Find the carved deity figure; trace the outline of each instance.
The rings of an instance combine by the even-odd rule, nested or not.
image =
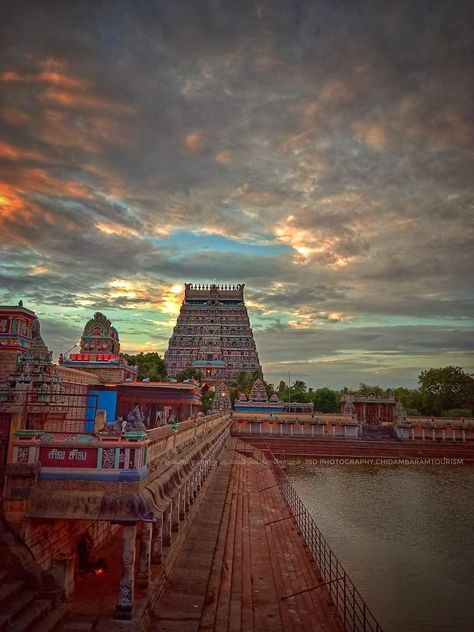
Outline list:
[[[145,430],[146,428],[144,422],[145,417],[138,404],[134,408],[127,416],[127,431],[134,430]]]

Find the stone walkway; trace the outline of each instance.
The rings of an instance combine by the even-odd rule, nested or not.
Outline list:
[[[155,610],[154,632],[190,632],[199,631],[232,632],[257,630],[261,632],[292,631],[341,631],[343,626],[328,597],[327,588],[321,587],[294,596],[290,595],[321,585],[322,580],[310,558],[302,538],[284,502],[271,471],[263,465],[231,449],[224,454],[177,560]]]

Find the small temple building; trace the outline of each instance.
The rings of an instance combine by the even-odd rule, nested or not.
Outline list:
[[[93,318],[86,323],[80,343],[80,353],[71,353],[66,358],[62,353],[58,361],[60,365],[93,373],[98,376],[106,383],[118,383],[137,380],[138,369],[128,365],[127,361],[120,355],[120,345],[118,332],[109,319],[102,313],[96,312]]]
[[[235,412],[268,413],[281,413],[284,411],[285,403],[279,400],[277,395],[273,394],[269,399],[262,379],[258,378],[253,385],[248,400],[244,393],[241,394],[239,398],[235,403]]]
[[[16,370],[18,357],[27,349],[29,348],[33,337],[33,329],[36,316],[35,312],[23,306],[23,302],[20,300],[18,306],[0,306],[0,381],[8,376]]]
[[[340,399],[341,403],[341,412],[350,413],[354,413],[359,421],[365,424],[372,425],[380,425],[383,423],[394,423],[395,419],[395,415],[396,401],[394,395],[388,395],[380,396],[370,393],[367,395],[360,395],[356,393],[341,393]]]
[[[223,382],[228,383],[236,378],[240,372],[252,373],[257,370],[261,370],[259,359],[244,299],[244,284],[231,285],[201,284],[186,283],[183,303],[165,355],[166,364],[169,377],[174,378],[185,369],[196,369],[200,371],[206,384],[215,386]]]

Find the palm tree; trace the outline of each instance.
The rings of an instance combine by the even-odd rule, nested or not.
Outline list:
[[[230,385],[230,394],[233,405],[235,401],[243,392],[248,398],[254,381],[254,375],[244,371],[240,371],[238,375],[236,380],[232,381]]]

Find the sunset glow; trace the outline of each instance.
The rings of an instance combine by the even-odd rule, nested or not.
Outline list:
[[[210,8],[207,3],[161,3],[155,12],[147,3],[117,3],[112,19],[105,3],[69,3],[44,6],[27,0],[22,11],[13,8],[1,26],[5,50],[0,63],[0,291],[2,305],[23,303],[40,315],[46,340],[55,353],[70,347],[88,318],[98,309],[117,323],[123,351],[165,350],[182,300],[184,282],[245,283],[245,295],[264,371],[269,381],[278,381],[287,369],[309,384],[356,385],[362,380],[413,385],[422,367],[457,363],[472,371],[472,273],[473,232],[470,207],[473,124],[470,94],[468,3],[392,3],[246,3]]]

